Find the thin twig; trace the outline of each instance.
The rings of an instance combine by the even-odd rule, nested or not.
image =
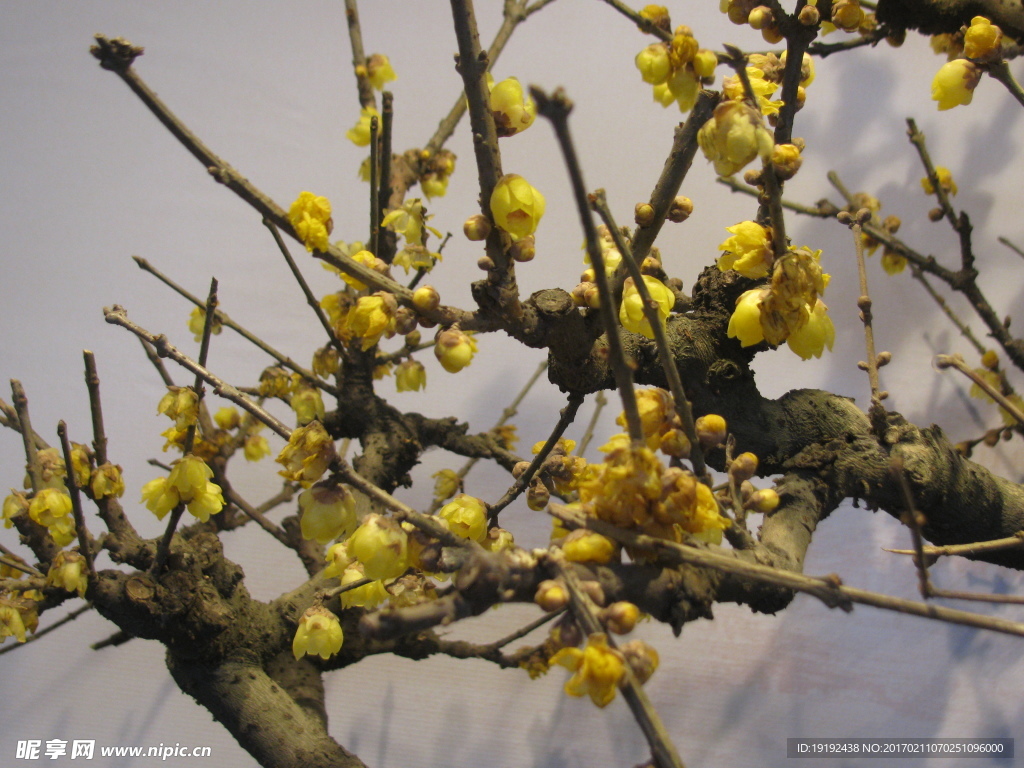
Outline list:
[[[303,293],[308,305],[311,307],[333,346],[342,354],[344,349],[323,309],[320,305],[291,255],[278,230],[270,220],[264,218],[263,223],[270,232],[295,279]],[[293,368],[315,385],[337,394],[337,390],[324,382],[321,382],[317,376],[311,372],[304,372],[298,365]]]
[[[572,105],[562,91],[556,90],[550,97],[538,88],[531,87],[531,94],[537,106],[537,112],[551,121],[565,161],[573,189],[574,197],[586,239],[587,249],[594,271],[599,293],[599,310],[609,349],[609,357],[617,387],[622,401],[629,435],[633,441],[639,442],[643,440],[643,432],[633,389],[632,373],[622,345],[621,330],[615,312],[617,305],[611,292],[601,249],[591,213],[580,166],[568,127],[568,118]]]
[[[624,674],[620,689],[649,744],[655,766],[659,768],[683,768],[683,764],[661,719],[629,664],[623,663]],[[605,633],[609,647],[615,648],[614,640],[607,633],[597,617],[597,608],[584,590],[577,575],[558,550],[550,550],[545,557],[553,567],[553,575],[561,579],[569,592],[573,616],[587,635]]]
[[[992,78],[1003,84],[1018,103],[1024,106],[1024,90],[1014,78],[1006,60],[1001,60],[988,65],[985,69]]]
[[[656,553],[669,562],[705,567],[743,579],[752,580],[812,595],[831,608],[838,607],[848,612],[858,603],[907,614],[1024,637],[1024,624],[1001,619],[909,600],[845,586],[835,574],[818,578],[770,567],[707,549],[683,545],[626,530],[555,504],[550,504],[547,509],[552,514],[573,528],[581,527],[593,530],[628,546],[641,548]]]
[[[157,548],[152,568],[152,574],[159,574],[162,570],[169,554],[173,536],[186,507],[186,502],[183,498],[172,508],[166,528]],[[198,364],[203,369],[206,364],[218,300],[218,280],[212,277],[206,303],[204,309],[204,320]],[[188,456],[192,453],[197,429],[196,423],[191,423],[187,428],[182,447],[183,456]],[[193,388],[197,398],[197,408],[201,408],[205,392],[203,375],[197,371]]]
[[[584,396],[578,393],[573,393],[569,396],[567,405],[561,410],[559,419],[540,451],[535,455],[526,471],[519,476],[498,502],[488,507],[488,517],[490,525],[497,525],[497,515],[521,494],[528,486],[539,469],[568,427],[574,420],[579,407],[583,403]]]
[[[318,378],[315,374],[298,364],[286,355],[278,351],[229,317],[226,313],[218,308],[215,317],[222,325],[231,329],[287,368],[298,373],[315,386],[334,395],[338,395],[338,390],[330,384]],[[144,258],[133,255],[134,260],[140,268],[149,273],[171,288],[199,308],[205,307],[206,302],[192,294],[157,269]],[[264,218],[263,222],[275,237],[275,241],[283,248],[279,233],[271,220]],[[315,309],[320,310],[318,302],[307,293],[307,300]],[[286,257],[290,267],[293,263],[289,253]],[[302,280],[297,276],[301,287],[303,284]],[[298,271],[293,269],[293,275]]]
[[[85,562],[87,578],[94,575],[94,565],[92,549],[90,545],[90,538],[85,522],[80,493],[75,472],[73,466],[71,447],[67,433],[67,424],[62,420],[58,422],[57,431],[63,454],[67,474],[65,478],[65,485],[71,500],[76,532],[79,543],[79,550]]]
[[[593,437],[597,423],[604,408],[607,403],[607,398],[604,393],[604,390],[599,390],[596,395],[595,400],[595,408],[576,449],[577,455],[583,456]]]
[[[490,432],[496,431],[517,414],[519,406],[528,393],[539,379],[540,375],[547,369],[548,362],[545,358],[513,400],[503,411]],[[462,482],[475,465],[480,461],[479,457],[470,457],[456,473],[460,486]],[[442,506],[444,500],[434,499],[427,514],[433,514]]]
[[[199,376],[212,387],[216,394],[235,403],[287,440],[292,430],[242,393],[237,388],[221,379],[170,344],[165,336],[152,334],[128,319],[126,310],[118,304],[104,309],[104,317],[106,322],[124,327],[154,347],[159,355],[170,358],[183,367]]]
[[[107,440],[105,432],[99,388],[100,383],[93,352],[84,349],[83,354],[85,373],[85,381],[89,397],[93,434],[93,450],[97,466],[107,463]],[[70,468],[71,464],[66,465]]]
[[[373,89],[369,77],[359,21],[357,4],[356,0],[345,0],[346,18],[349,34],[350,45],[353,55],[353,70],[356,78],[359,100],[361,108],[375,108],[376,104]]]
[[[27,397],[20,381],[14,379],[10,381],[12,393],[12,402],[20,427],[26,459],[26,469],[33,492],[38,492],[42,487],[41,466],[34,440],[32,439],[33,431],[29,415]]]
[[[93,53],[103,68],[116,73],[154,115],[172,134],[208,171],[215,180],[223,184],[289,236],[300,241],[283,208],[276,203],[207,147],[155,94],[132,67],[131,63],[141,50],[122,40],[114,41],[97,34]],[[332,243],[325,251],[314,251],[314,256],[377,290],[391,292],[401,304],[412,307],[412,292],[397,282],[353,260]],[[447,325],[458,323],[463,330],[481,329],[490,326],[471,313],[451,307],[441,306],[436,309],[419,313],[440,324]]]
[[[27,637],[25,643],[18,643],[5,648],[0,648],[0,655],[7,653],[36,641],[53,631],[69,623],[77,618],[84,613],[92,609],[93,605],[90,603],[73,610],[59,620]]]
[[[622,257],[625,266],[641,298],[643,312],[652,330],[659,360],[673,398],[675,409],[691,446],[689,457],[695,474],[704,482],[711,485],[695,426],[691,404],[686,395],[667,337],[665,326],[658,313],[657,304],[652,297],[630,247],[617,226],[607,203],[605,191],[600,188],[591,195],[592,205],[608,228]]]
[[[982,377],[969,367],[959,354],[951,355],[937,355],[934,360],[936,367],[942,369],[953,367],[964,375],[977,385],[1020,424],[1024,426],[1024,412]]]
[[[675,129],[671,150],[649,200],[654,210],[654,216],[650,224],[635,229],[631,238],[634,259],[642,263],[659,234],[675,198],[678,194],[698,149],[697,135],[700,129],[710,118],[721,98],[720,94],[701,90],[687,120]]]

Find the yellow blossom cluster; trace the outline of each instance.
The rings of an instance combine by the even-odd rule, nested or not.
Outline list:
[[[428,271],[441,259],[440,253],[430,251],[425,247],[427,231],[440,239],[441,232],[425,224],[431,217],[427,215],[420,199],[414,198],[404,202],[401,207],[389,211],[382,219],[381,226],[387,227],[404,237],[404,248],[395,255],[393,263],[403,268],[406,273],[413,269]]]
[[[636,390],[634,394],[640,418],[643,434],[647,447],[652,450],[660,450],[666,455],[677,458],[688,458],[692,446],[683,429],[671,395],[668,391],[660,388]],[[616,422],[621,427],[627,427],[624,411],[617,417]]]
[[[834,341],[835,331],[826,306],[820,298],[828,281],[828,275],[821,272],[819,251],[811,251],[806,247],[787,252],[775,261],[770,282],[766,287],[749,290],[739,297],[728,327],[728,336],[739,340],[742,346],[750,346],[765,341],[775,347],[785,341],[801,358],[820,357],[825,348],[831,349]]]
[[[330,436],[319,421],[315,421],[293,430],[287,443],[275,460],[285,467],[278,473],[289,480],[299,483],[307,489],[322,476],[337,456],[334,444]]]
[[[644,533],[678,542],[688,534],[716,544],[721,540],[721,533],[731,522],[719,513],[718,505],[710,489],[689,472],[675,467],[665,468],[649,447],[633,445],[626,434],[619,434],[600,449],[606,454],[604,462],[587,465],[576,482],[582,509],[589,514],[623,528],[639,530]]]
[[[288,217],[297,237],[302,241],[308,251],[326,251],[329,246],[328,238],[333,228],[330,201],[325,197],[316,195],[304,190],[289,208]]]
[[[681,112],[688,112],[694,105],[702,84],[712,82],[718,61],[715,52],[700,48],[689,26],[680,26],[675,29],[671,41],[652,43],[635,56],[635,63],[644,81],[653,87],[653,99],[664,107],[676,102]],[[667,9],[660,6],[649,6],[640,13],[664,28],[669,26]]]
[[[224,501],[221,487],[210,480],[214,472],[202,459],[192,454],[187,454],[172,464],[172,470],[168,476],[154,479],[145,484],[142,489],[142,501],[160,520],[170,511],[180,504],[185,504],[191,514],[201,521],[206,522],[212,514],[220,512],[224,505]]]
[[[0,599],[0,639],[5,640],[7,636],[13,637],[20,643],[26,642],[28,632],[34,633],[38,626],[38,617],[36,600],[10,595],[2,595]]]

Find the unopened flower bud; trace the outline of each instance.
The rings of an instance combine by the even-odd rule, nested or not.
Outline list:
[[[620,646],[620,651],[641,684],[645,683],[653,674],[659,666],[659,655],[653,647],[641,640],[632,640]]]
[[[530,235],[519,240],[513,243],[510,249],[510,253],[513,259],[518,262],[523,263],[531,261],[536,256],[535,239],[534,235]]]
[[[771,156],[771,161],[774,167],[776,175],[779,180],[787,180],[793,177],[799,169],[802,163],[802,159],[800,151],[794,144],[777,144],[773,149]]]
[[[693,212],[693,203],[688,197],[682,196],[676,196],[671,204],[667,216],[668,220],[674,223],[680,223],[686,220]]]
[[[646,227],[653,223],[655,212],[653,206],[648,203],[643,202],[636,204],[634,212],[634,220],[638,227]]]
[[[600,612],[599,617],[610,632],[621,635],[630,633],[635,626],[640,616],[639,608],[631,602],[619,601],[612,604]]]
[[[798,14],[798,19],[801,24],[805,26],[814,26],[818,24],[820,20],[820,14],[816,6],[809,5],[805,5]]]
[[[440,304],[440,299],[439,294],[436,289],[429,285],[419,286],[413,293],[412,301],[417,310],[424,313],[436,310]]]
[[[715,414],[708,414],[698,418],[695,423],[696,432],[702,448],[707,449],[715,447],[724,443],[727,435],[725,419],[719,415]]]
[[[547,505],[550,499],[550,492],[539,477],[534,477],[530,484],[527,493],[527,503],[530,509],[537,511],[543,510]]]
[[[564,585],[557,581],[553,580],[545,580],[540,583],[533,601],[545,611],[550,613],[564,608],[568,605],[569,599],[569,595]]]
[[[774,18],[771,9],[762,5],[753,9],[748,16],[747,22],[754,30],[761,30],[774,22]]]
[[[414,333],[417,326],[417,316],[409,307],[400,307],[396,310],[395,317],[395,332],[404,336]]]
[[[737,482],[741,483],[753,476],[757,469],[758,464],[758,460],[755,454],[749,452],[745,452],[734,458],[728,469],[730,478]]]
[[[465,236],[471,241],[482,241],[486,239],[490,233],[492,228],[491,221],[481,214],[475,214],[467,219],[464,223],[463,228]]]
[[[756,512],[767,514],[773,511],[778,505],[780,501],[778,494],[774,489],[761,489],[754,492],[746,502],[745,507]]]

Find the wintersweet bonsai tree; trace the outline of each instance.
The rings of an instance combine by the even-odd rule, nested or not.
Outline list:
[[[654,100],[685,115],[649,199],[636,203],[632,225],[616,223],[603,190],[587,188],[574,145],[568,96],[490,77],[489,69],[516,27],[553,0],[506,0],[504,22],[489,50],[481,47],[471,0],[450,0],[464,91],[423,147],[393,147],[390,83],[396,76],[385,54],[365,54],[355,0],[345,1],[361,112],[346,137],[369,152],[350,200],[365,200],[371,226],[361,242],[332,240],[332,202],[313,190],[276,203],[203,143],[147,86],[136,63],[141,47],[98,34],[91,53],[126,84],[215,179],[258,212],[304,293],[323,341],[307,368],[219,310],[215,279],[205,297],[196,296],[141,258],[138,264],[194,304],[189,326],[200,349],[193,357],[161,332],[137,325],[121,305],[104,309],[106,320],[140,339],[168,390],[156,408],[170,420],[164,436],[175,458],[139,481],[142,499],[126,496],[115,435],[106,435],[97,362],[84,355],[94,434],[70,435],[62,422],[55,440],[31,420],[28,397],[16,380],[1,421],[25,445],[26,485],[3,500],[4,524],[21,535],[0,554],[0,634],[28,643],[45,613],[82,598],[124,636],[161,642],[171,674],[264,767],[363,765],[328,733],[322,676],[373,655],[474,657],[537,676],[568,668],[565,692],[603,707],[622,693],[650,744],[651,765],[683,764],[642,687],[659,666],[657,649],[627,637],[643,615],[679,630],[724,601],[775,614],[802,591],[845,611],[857,603],[1021,636],[1024,624],[947,607],[931,598],[981,596],[935,589],[927,569],[941,556],[968,556],[1002,568],[1023,569],[1024,489],[970,460],[975,445],[1018,437],[1024,417],[1003,365],[1024,369],[1024,347],[979,286],[970,219],[951,202],[958,189],[950,171],[932,163],[922,133],[908,123],[936,220],[947,220],[960,249],[960,264],[948,267],[897,238],[898,219],[881,217],[879,200],[834,181],[840,199],[805,205],[784,195],[808,148],[795,134],[818,59],[923,32],[949,57],[934,78],[933,95],[941,111],[966,105],[986,74],[1024,105],[1024,94],[1009,72],[1024,23],[998,3],[881,2],[876,9],[852,0],[794,6],[725,0],[721,8],[734,23],[761,31],[765,50],[713,49],[655,4],[637,10],[605,0],[651,40],[634,61]],[[963,295],[977,319],[951,316],[978,364],[948,354],[937,364],[961,371],[1004,421],[976,438],[953,445],[938,428],[919,428],[888,408],[879,373],[891,356],[875,347],[866,257],[879,249],[886,273],[907,271],[940,302],[943,290]],[[398,410],[374,382],[393,375],[399,392],[424,388],[429,354],[458,382],[492,333],[547,352],[546,374],[567,400],[547,439],[522,452],[505,416],[489,431],[472,435],[458,420]],[[835,336],[821,251],[790,241],[786,224],[797,214],[833,220],[850,230],[858,265],[870,406],[822,390],[796,389],[775,400],[761,395],[750,365],[757,355],[786,356],[792,365],[827,355]],[[909,529],[923,602],[885,596],[801,572],[818,523],[849,497],[901,519]],[[553,129],[575,197],[586,252],[580,283],[520,294],[516,265],[544,257],[544,193],[502,164],[502,147]],[[699,273],[680,274],[655,245],[662,227],[687,220],[695,205],[680,192],[694,159],[706,157],[723,184],[750,196],[750,210]],[[250,597],[241,566],[225,556],[222,542],[241,526],[258,526],[300,561],[309,577],[267,602]],[[452,241],[433,228],[423,200],[443,196],[457,161],[445,145],[467,112],[475,157],[459,160],[461,174],[475,166],[480,200]],[[512,636],[486,645],[448,639],[437,628],[512,602],[537,603],[544,615]],[[207,366],[207,350],[226,325],[275,361],[256,381],[227,381]],[[615,390],[621,433],[600,435],[599,461],[564,436],[588,395]],[[469,460],[462,469],[438,472],[431,508],[414,509],[400,499],[411,470],[433,446]],[[453,251],[478,258],[473,307],[451,307],[428,281]],[[550,548],[526,550],[503,525],[502,511],[515,503],[552,518]],[[279,494],[255,504],[231,478],[238,461],[260,462],[284,479]],[[508,471],[508,488],[483,498],[461,492],[464,475],[481,459]],[[317,297],[303,275],[314,259],[338,275],[334,292]],[[147,514],[167,523],[163,536],[144,539],[135,524]],[[984,342],[970,330],[970,321],[984,325]]]

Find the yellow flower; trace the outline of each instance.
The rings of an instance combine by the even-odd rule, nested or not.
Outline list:
[[[492,193],[489,205],[495,224],[510,235],[514,241],[534,233],[545,210],[545,197],[522,177],[516,174],[507,174],[500,179]]]
[[[298,424],[303,426],[314,420],[322,421],[325,415],[325,407],[319,390],[313,387],[302,387],[296,389],[290,400],[290,406],[296,415]]]
[[[410,391],[418,391],[424,389],[426,382],[426,371],[422,363],[412,359],[408,359],[399,364],[395,372],[397,392]]]
[[[652,43],[635,56],[635,64],[639,71],[644,82],[654,85],[665,83],[672,70],[669,55],[669,50],[666,43]]]
[[[397,302],[392,294],[385,292],[378,292],[370,296],[360,297],[348,315],[346,323],[349,332],[353,337],[360,338],[362,350],[367,350],[377,344],[383,334],[393,335]]]
[[[346,591],[341,593],[340,599],[344,608],[356,607],[373,608],[389,598],[389,594],[381,580],[375,579],[369,583]],[[346,567],[340,578],[340,585],[345,586],[367,578],[364,572],[364,568],[361,563],[355,562]]]
[[[31,519],[40,525],[50,527],[59,519],[70,515],[72,508],[72,503],[69,495],[62,490],[54,488],[44,488],[37,493],[30,503],[28,511]]]
[[[716,264],[721,271],[733,269],[746,277],[756,279],[767,277],[768,273],[767,261],[771,253],[771,234],[769,230],[753,221],[745,221],[725,229],[733,235],[719,246],[719,250],[725,251]]]
[[[423,205],[419,198],[414,198],[403,203],[401,207],[389,211],[381,221],[381,226],[385,226],[402,235],[408,243],[417,244],[423,244],[423,230],[425,221]]]
[[[452,327],[439,332],[435,340],[434,353],[444,369],[450,373],[456,373],[470,364],[477,350],[477,345],[474,339],[457,328]]]
[[[932,83],[932,99],[938,102],[939,111],[947,110],[959,105],[969,105],[973,97],[973,92],[980,81],[981,71],[975,64],[965,59],[956,59],[948,62],[941,67],[935,76]]]
[[[712,117],[698,132],[698,142],[706,157],[713,162],[716,173],[721,176],[732,176],[757,157],[768,158],[773,148],[772,136],[764,126],[760,114],[743,102],[729,100],[717,105]]]
[[[317,196],[310,192],[304,190],[290,207],[288,215],[289,220],[297,236],[303,243],[308,251],[326,251],[329,246],[328,237],[333,227],[330,202],[326,197]]]
[[[617,544],[610,539],[598,533],[583,529],[578,529],[571,532],[563,541],[561,545],[566,558],[571,562],[581,562],[601,564],[607,564],[614,559],[618,559],[619,551]]]
[[[477,498],[464,494],[460,494],[439,510],[438,516],[447,522],[450,530],[457,535],[480,543],[487,534],[487,517],[485,505]]]
[[[237,409],[229,407],[221,407],[214,415],[214,421],[219,428],[227,431],[235,429],[240,425],[241,419],[240,415]]]
[[[351,258],[358,263],[368,268],[377,270],[379,261],[369,250],[360,249],[350,256]],[[357,290],[364,290],[368,287],[362,282],[356,278],[345,273],[338,271],[343,280]]]
[[[211,514],[217,514],[223,508],[224,502],[220,486],[209,481],[213,474],[212,469],[202,460],[191,453],[173,463],[171,472],[167,479],[167,489],[175,489],[179,500],[186,503],[190,513],[205,523]]]
[[[168,393],[164,395],[158,404],[158,413],[163,414],[174,420],[177,429],[182,430],[196,423],[198,416],[198,395],[191,387],[184,387],[168,386]]]
[[[765,78],[764,72],[760,68],[747,66],[746,71],[752,92],[756,98],[762,114],[767,115],[778,113],[782,105],[782,101],[771,101],[769,97],[778,89],[779,84]],[[741,102],[747,97],[741,81],[737,74],[723,79],[723,94],[728,99]]]
[[[10,529],[13,525],[13,520],[20,515],[27,512],[29,508],[29,503],[24,494],[11,488],[11,494],[5,497],[2,507],[2,515],[5,527]]]
[[[90,453],[87,446],[76,443],[71,443],[72,448],[71,453],[71,459],[75,482],[80,487],[85,487],[89,482],[92,470]]]
[[[943,166],[936,166],[934,169],[939,182],[939,187],[948,194],[957,195],[958,188],[949,169]],[[934,194],[935,190],[933,185],[928,177],[922,177],[921,182],[922,188],[926,194]]]
[[[177,489],[169,485],[167,477],[160,477],[146,483],[141,489],[141,501],[145,502],[147,508],[162,520],[180,501]]]
[[[700,91],[700,82],[696,75],[691,71],[690,67],[684,67],[670,76],[666,83],[669,92],[677,103],[681,112],[686,112],[693,108]]]
[[[366,64],[367,73],[371,86],[377,90],[383,90],[384,85],[388,82],[396,80],[397,76],[387,56],[382,54],[375,53],[368,58]]]
[[[332,440],[320,422],[316,421],[294,430],[276,460],[286,468],[278,473],[290,480],[308,487],[321,477],[336,457],[336,451]]]
[[[92,475],[90,483],[90,489],[94,499],[99,499],[107,497],[122,497],[125,487],[120,466],[106,463],[96,468]]]
[[[533,123],[536,113],[536,108],[533,99],[524,93],[523,89],[517,78],[510,77],[494,85],[491,89],[488,103],[494,119],[498,137],[509,137],[527,129]]]
[[[810,312],[808,321],[801,327],[789,333],[787,343],[791,349],[804,359],[821,356],[825,348],[832,349],[835,336],[834,326],[828,314],[826,306],[819,298]]]
[[[271,451],[269,444],[265,437],[255,434],[246,436],[243,446],[243,453],[246,460],[250,462],[258,461],[264,457],[270,455]]]
[[[381,118],[378,112],[374,107],[364,107],[361,111],[360,117],[355,126],[346,132],[346,137],[357,146],[361,147],[369,145],[371,140],[371,121],[373,117]]]
[[[454,470],[446,469],[442,469],[432,475],[435,479],[434,492],[434,498],[440,502],[451,497],[461,489],[461,481],[458,475]]]
[[[46,577],[47,585],[60,588],[68,592],[77,592],[80,598],[84,598],[88,584],[88,580],[85,571],[85,558],[76,551],[68,551],[62,550],[54,557]]]
[[[303,613],[293,640],[292,649],[296,661],[305,655],[319,655],[324,661],[340,651],[344,640],[343,631],[337,616],[322,606],[312,606]]]
[[[632,278],[628,278],[624,281],[622,300],[619,311],[619,319],[623,327],[635,333],[641,334],[650,339],[654,338],[653,330],[644,312],[643,301],[637,288]],[[657,278],[649,275],[643,275],[643,279],[651,298],[655,302],[658,318],[662,325],[670,313],[675,303],[675,294]]]
[[[906,267],[907,263],[907,258],[887,248],[883,253],[881,260],[881,265],[887,274],[893,275],[902,273]]]
[[[964,35],[964,56],[971,59],[980,58],[986,56],[999,48],[1002,36],[1001,28],[992,24],[986,17],[976,16],[971,21],[970,26]]]
[[[566,683],[564,689],[568,695],[580,697],[588,694],[596,706],[603,708],[615,698],[617,688],[625,673],[624,661],[622,655],[607,645],[607,636],[603,633],[596,633],[589,636],[586,646],[583,650],[576,648],[563,648],[550,659],[550,664],[560,664],[575,673]]]
[[[355,499],[346,486],[337,484],[317,483],[300,494],[298,501],[301,512],[300,525],[303,538],[325,544],[339,537],[346,536],[356,529],[357,521]]]
[[[365,518],[348,540],[348,553],[362,564],[366,577],[373,579],[382,579],[395,578],[402,575],[408,567],[408,536],[397,522],[380,514],[372,513]]]
[[[0,597],[0,639],[12,636],[20,643],[26,642],[26,632],[35,630],[38,623],[38,619],[34,606],[34,601],[20,598],[8,597]]]
[[[195,342],[201,342],[205,323],[205,309],[201,307],[195,307],[191,312],[188,324],[188,329],[193,333]],[[211,329],[211,335],[219,335],[222,330],[222,321],[215,315]]]
[[[698,482],[696,486],[696,502],[692,509],[684,517],[681,527],[696,538],[712,544],[720,544],[722,539],[722,531],[731,525],[731,521],[720,514],[718,505],[711,490],[705,484]]]

